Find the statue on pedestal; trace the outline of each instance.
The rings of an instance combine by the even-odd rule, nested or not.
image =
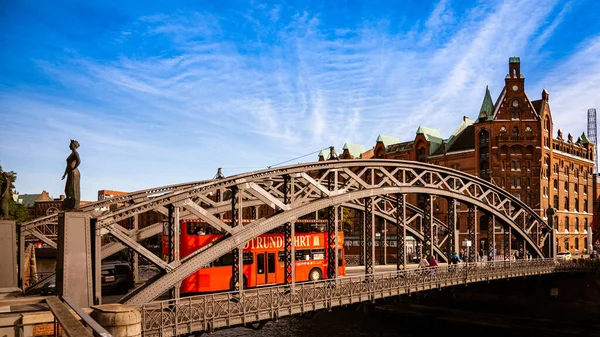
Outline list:
[[[61,180],[64,180],[66,176],[65,193],[66,198],[63,202],[63,210],[66,211],[79,209],[80,203],[80,174],[78,167],[81,163],[79,155],[76,149],[81,145],[75,140],[71,140],[69,148],[73,151],[66,160],[67,161],[65,172]]]
[[[1,194],[0,203],[0,219],[10,219],[9,214],[9,203],[12,198],[11,183],[10,175],[6,172],[2,172],[2,176],[3,180],[0,189],[0,196]]]

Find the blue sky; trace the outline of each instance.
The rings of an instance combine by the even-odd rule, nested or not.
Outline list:
[[[45,189],[56,197],[63,192],[62,176],[70,138],[80,141],[82,199],[95,200],[99,189],[130,191],[181,182],[212,178],[219,166],[229,175],[265,167],[335,145],[339,152],[346,141],[372,147],[379,133],[411,140],[419,124],[440,129],[447,138],[465,116],[476,117],[488,84],[494,101],[503,87],[509,56],[521,56],[521,71],[526,77],[526,90],[532,100],[539,99],[543,88],[550,92],[550,103],[556,127],[579,136],[586,128],[586,109],[600,105],[600,7],[596,0],[568,1],[317,1],[262,2],[258,1],[0,1],[0,166],[18,172],[17,189],[20,193],[38,193]],[[295,161],[316,160],[316,154]]]

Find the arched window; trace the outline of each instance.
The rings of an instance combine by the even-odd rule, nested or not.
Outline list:
[[[584,230],[587,230],[588,228],[588,219],[586,218],[584,218]]]
[[[578,250],[579,250],[579,238],[575,238],[575,249]]]
[[[500,148],[500,152],[503,156],[504,155],[508,154],[508,146],[505,145]]]
[[[519,136],[519,128],[516,126],[515,125],[512,129],[512,136]]]
[[[564,210],[569,210],[569,199],[570,198],[566,197],[564,199]]]
[[[574,193],[578,194],[578,185],[576,182],[574,185]]]
[[[574,205],[574,209],[577,213],[579,210],[578,198],[575,198],[574,203],[575,201]]]
[[[554,202],[553,203],[554,208],[558,209],[559,205],[559,198],[556,194],[553,199]]]
[[[558,183],[557,179],[554,179],[553,183],[553,187],[556,191],[558,188]]]
[[[566,231],[570,231],[570,227],[569,218],[567,215],[565,218],[565,229]]]
[[[575,229],[576,231],[580,231],[579,222],[579,218],[576,217],[575,220]]]
[[[583,211],[586,212],[588,212],[588,203],[587,199],[584,199]]]

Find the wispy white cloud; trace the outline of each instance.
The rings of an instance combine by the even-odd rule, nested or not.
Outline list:
[[[406,31],[393,33],[394,22],[387,19],[365,21],[357,27],[331,27],[321,13],[299,11],[291,15],[283,7],[263,7],[241,13],[234,18],[205,13],[143,16],[116,33],[113,42],[116,46],[155,41],[161,46],[152,54],[125,53],[116,59],[97,60],[74,48],[58,60],[40,59],[37,64],[46,76],[60,87],[50,92],[36,86],[20,87],[0,93],[0,102],[9,116],[20,116],[10,122],[7,134],[10,138],[33,134],[26,142],[44,153],[42,164],[61,172],[68,138],[81,138],[82,159],[91,165],[81,168],[94,181],[85,181],[88,198],[92,198],[98,188],[131,190],[183,181],[210,178],[220,165],[228,174],[268,165],[333,145],[340,148],[344,142],[361,143],[370,149],[379,133],[410,140],[419,124],[438,128],[448,136],[465,115],[476,117],[487,84],[496,96],[502,88],[508,56],[521,55],[525,73],[535,53],[541,50],[570,12],[570,5],[562,6],[556,1],[545,1],[544,6],[528,1],[489,2],[460,13],[456,3],[440,0],[425,18]],[[579,130],[581,123],[569,118],[570,101],[582,106],[597,104],[591,92],[597,92],[600,70],[598,38],[591,38],[560,68],[546,72],[532,87],[545,82],[552,95],[552,109],[557,123]],[[0,142],[0,150],[10,163],[22,165],[15,169],[30,173],[26,160],[13,143]],[[230,25],[255,30],[240,38]],[[60,182],[52,182],[53,191],[60,191]],[[41,182],[31,178],[32,186],[41,186]],[[120,177],[118,183],[111,182],[111,177]]]

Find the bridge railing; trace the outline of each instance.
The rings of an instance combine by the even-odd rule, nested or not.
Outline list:
[[[212,331],[219,328],[245,325],[292,315],[344,305],[368,301],[415,292],[474,282],[550,273],[583,271],[598,267],[600,263],[575,261],[557,261],[550,259],[465,263],[433,268],[405,270],[347,277],[288,285],[249,289],[241,292],[230,292],[193,296],[179,299],[153,302],[141,306],[143,336],[173,336],[202,331]]]

